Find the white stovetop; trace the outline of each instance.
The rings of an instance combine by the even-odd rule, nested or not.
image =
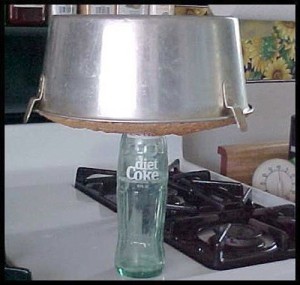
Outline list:
[[[112,134],[98,133],[86,130],[77,130],[52,123],[38,124],[5,126],[5,250],[8,257],[15,265],[31,269],[33,280],[121,280],[130,278],[120,277],[115,271],[113,261],[117,235],[117,221],[115,213],[91,199],[73,187],[77,167],[81,166],[109,168],[116,169],[120,135]],[[166,256],[166,265],[162,274],[154,279],[171,280],[187,279],[200,280],[295,280],[295,259],[291,259],[230,270],[217,271],[206,268],[167,244],[165,244]],[[182,158],[181,145],[181,137],[173,136],[168,136],[169,161],[180,157],[183,171],[201,169],[201,167],[190,164]],[[275,198],[261,191],[254,191],[254,198],[262,200],[267,207],[288,202],[280,198]],[[227,179],[215,174],[217,178]]]

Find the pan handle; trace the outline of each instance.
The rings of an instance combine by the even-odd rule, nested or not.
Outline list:
[[[243,111],[240,106],[237,105],[234,101],[230,92],[226,92],[225,80],[222,84],[222,89],[223,99],[225,107],[231,110],[235,119],[236,122],[239,129],[243,132],[247,131],[247,125],[244,112]]]
[[[31,114],[33,110],[34,105],[39,101],[42,99],[44,93],[45,83],[45,76],[42,74],[40,78],[39,86],[37,94],[37,96],[33,97],[31,97],[29,101],[24,115],[23,122],[23,123],[27,123]]]

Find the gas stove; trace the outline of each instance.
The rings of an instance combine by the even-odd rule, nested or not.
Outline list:
[[[272,207],[264,207],[253,202],[251,198],[252,187],[243,187],[242,183],[225,181],[212,180],[210,171],[204,170],[185,172],[180,172],[180,160],[176,159],[169,167],[169,175],[165,233],[165,242],[202,264],[210,268],[219,270],[234,268],[290,258],[295,258],[295,206],[288,204]],[[75,183],[75,188],[81,191],[117,213],[116,192],[116,171],[111,170],[80,167],[77,171]]]
[[[130,278],[119,276],[115,271],[113,261],[117,238],[117,225],[115,192],[116,180],[115,181],[120,135],[74,129],[51,123],[24,125],[5,125],[5,251],[7,259],[14,265],[30,270],[33,280],[121,280]],[[182,138],[177,136],[167,136],[169,155],[169,181],[165,233],[166,267],[161,275],[151,279],[176,280],[295,280],[295,204],[190,163],[183,158],[182,151]]]

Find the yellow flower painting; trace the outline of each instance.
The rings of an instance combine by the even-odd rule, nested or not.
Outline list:
[[[269,80],[274,80],[291,81],[295,80],[295,22],[287,21],[263,21],[241,20],[241,43],[242,47],[245,76],[246,81]],[[258,31],[257,27],[262,27]]]
[[[287,53],[289,58],[293,60],[295,60],[295,42],[288,42],[287,44],[286,42],[285,49]]]
[[[241,40],[242,46],[243,61],[244,67],[246,67],[247,69],[247,67],[250,62],[250,52],[251,42],[250,44],[249,40]]]
[[[245,76],[245,81],[276,81],[280,80],[285,81],[295,81],[296,65],[295,45],[296,23],[292,21],[273,21],[251,20],[239,20],[241,37],[241,43]],[[209,16],[212,14],[210,10],[207,6],[187,5],[175,5],[175,15]]]
[[[278,56],[278,48],[276,39],[274,39],[269,37],[266,37],[262,38],[255,38],[251,39],[248,49],[249,56],[251,59],[252,65],[254,69],[254,71],[258,71],[262,73],[264,72],[267,65]]]
[[[287,64],[282,57],[277,59],[269,63],[266,68],[265,71],[264,76],[265,74],[265,79],[276,80],[288,80],[292,79],[291,71],[288,68]]]
[[[289,21],[278,21],[274,23],[274,29],[276,29],[282,39],[290,40],[291,42],[295,41],[295,22]]]
[[[245,79],[247,81],[276,81],[280,80],[285,81],[295,81],[295,72],[296,66],[295,62],[296,58],[295,51],[295,32],[296,26],[294,21],[280,21],[246,20],[240,20],[240,26],[241,42]],[[206,6],[187,5],[175,5],[175,15],[212,16],[211,10]]]

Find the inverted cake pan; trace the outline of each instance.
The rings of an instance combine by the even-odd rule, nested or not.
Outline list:
[[[70,15],[68,16],[53,16],[49,28],[43,68],[38,95],[31,98],[25,117],[25,122],[29,118],[31,111],[36,111],[42,115],[70,119],[96,122],[137,123],[183,123],[222,120],[234,117],[239,125],[245,125],[244,117],[253,111],[247,100],[238,19],[227,17],[203,16],[130,16]]]

